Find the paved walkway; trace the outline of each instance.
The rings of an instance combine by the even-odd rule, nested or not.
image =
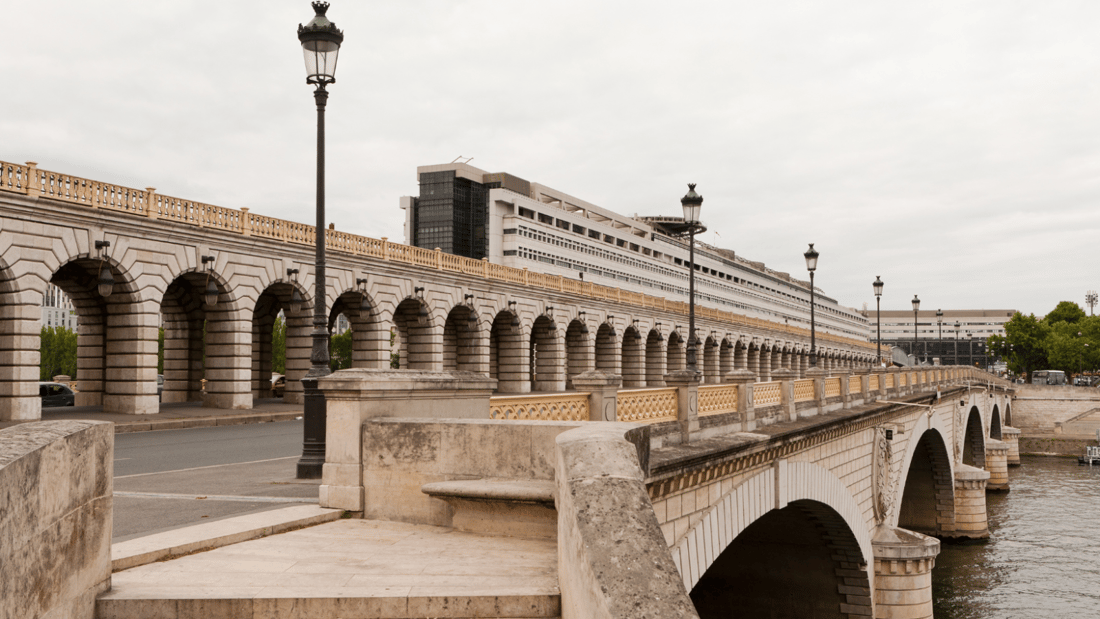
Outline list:
[[[256,619],[406,617],[503,617],[514,618],[559,617],[561,612],[557,575],[556,541],[475,535],[440,527],[356,519],[345,519],[116,572],[112,578],[112,588],[97,601],[98,619],[119,619],[135,617],[226,619],[245,616]]]
[[[161,404],[159,413],[148,415],[131,415],[115,413],[104,413],[101,406],[63,407],[43,408],[41,420],[89,419],[115,422],[117,433],[242,424],[292,420],[303,415],[303,405],[285,403],[282,398],[254,399],[253,408],[248,410],[206,408],[199,402]],[[0,422],[0,428],[15,425],[22,422]]]

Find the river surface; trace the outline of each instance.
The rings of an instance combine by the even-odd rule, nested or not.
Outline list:
[[[986,494],[991,537],[987,542],[944,543],[933,572],[934,611],[936,619],[1076,619],[1100,617],[1100,466],[1079,466],[1075,458],[1037,457],[1023,456],[1021,467],[1009,467],[1010,492]]]

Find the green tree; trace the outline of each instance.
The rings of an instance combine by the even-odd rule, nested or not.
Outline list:
[[[391,329],[390,336],[391,355],[390,356],[390,369],[400,369],[400,352],[394,349],[397,334],[395,330]]]
[[[1015,373],[1025,375],[1030,381],[1030,372],[1039,369],[1048,369],[1047,350],[1047,340],[1051,332],[1051,327],[1031,314],[1016,313],[1005,325],[1005,336],[994,336],[988,339],[989,351],[1005,359],[1010,370]]]
[[[1071,324],[1075,324],[1086,317],[1084,310],[1074,302],[1066,301],[1062,301],[1049,313],[1042,319],[1045,323],[1052,326],[1059,322],[1065,322]]]
[[[330,367],[333,372],[340,369],[350,368],[352,364],[353,333],[351,329],[347,329],[344,333],[331,336],[330,341]]]
[[[77,333],[64,327],[42,327],[40,334],[40,380],[47,381],[51,380],[53,376],[61,374],[67,375],[74,379],[77,379]]]
[[[280,374],[285,374],[286,364],[286,325],[283,315],[277,317],[273,326],[272,345],[272,372]]]

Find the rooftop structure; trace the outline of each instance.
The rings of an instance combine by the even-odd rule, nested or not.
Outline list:
[[[417,167],[420,196],[401,198],[401,207],[406,210],[405,238],[408,244],[535,271],[581,279],[685,302],[688,294],[688,244],[678,235],[683,226],[682,216],[624,216],[551,188],[505,173],[490,173],[461,162]],[[718,248],[696,241],[696,302],[757,318],[809,328],[810,284],[745,258],[728,249]],[[870,337],[869,321],[858,311],[844,306],[818,290],[816,296],[818,330],[867,341]]]

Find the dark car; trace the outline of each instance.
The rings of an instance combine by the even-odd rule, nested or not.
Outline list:
[[[75,393],[67,386],[59,383],[47,382],[39,382],[39,388],[42,407],[75,406]]]

